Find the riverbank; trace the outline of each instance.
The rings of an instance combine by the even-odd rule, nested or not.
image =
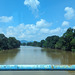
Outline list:
[[[35,41],[33,42],[29,42],[24,45],[31,46],[35,46],[47,48],[56,49],[68,51],[73,51],[74,53],[75,49],[75,29],[71,28],[68,28],[66,32],[60,37],[56,35],[52,36],[48,36],[45,40],[41,40],[40,42]]]
[[[19,40],[18,41],[15,37],[11,37],[7,38],[4,34],[0,34],[0,50],[7,50],[16,48],[20,47],[20,43],[21,44]]]

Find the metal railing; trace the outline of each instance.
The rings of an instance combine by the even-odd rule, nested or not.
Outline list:
[[[0,71],[75,71],[75,65],[0,65]]]

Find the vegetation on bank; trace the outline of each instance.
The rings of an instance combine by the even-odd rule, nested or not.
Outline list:
[[[7,38],[4,34],[0,34],[0,50],[3,50],[16,48],[20,47],[20,41],[18,39],[17,41],[15,37],[11,37]]]
[[[60,37],[55,35],[53,36],[48,36],[45,40],[41,40],[40,42],[35,41],[33,42],[28,42],[27,44],[25,43],[22,45],[32,46],[36,46],[48,48],[55,49],[59,49],[69,51],[75,51],[75,29],[71,28],[68,28],[66,32]]]

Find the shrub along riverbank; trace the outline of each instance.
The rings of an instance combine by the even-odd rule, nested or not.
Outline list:
[[[20,41],[18,39],[17,41],[15,37],[11,37],[7,38],[4,34],[0,34],[0,50],[4,50],[16,48],[20,47]]]
[[[75,29],[71,28],[68,28],[66,32],[60,37],[55,35],[53,36],[48,36],[45,40],[41,40],[40,42],[35,41],[33,42],[29,42],[26,44],[24,45],[31,46],[36,46],[48,48],[55,49],[57,49],[69,51],[75,51]]]

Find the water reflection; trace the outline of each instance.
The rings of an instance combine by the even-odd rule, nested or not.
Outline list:
[[[6,64],[7,64],[7,61],[9,65],[10,61],[12,61],[16,56],[20,50],[19,48],[17,49],[8,50],[4,51],[0,51],[0,63],[1,65]]]
[[[46,55],[51,59],[56,61],[54,62],[59,61],[61,62],[57,64],[59,65],[61,64],[64,65],[68,65],[66,64],[71,65],[75,64],[75,59],[74,61],[75,57],[75,53],[71,52],[69,52],[58,50],[45,49],[40,50],[43,52],[46,52]]]
[[[54,65],[59,64],[69,64],[67,65],[71,64],[75,64],[75,59],[74,61],[75,57],[74,59],[75,55],[75,53],[69,52],[58,50],[45,49],[38,47],[24,46],[22,46],[18,49],[17,49],[6,51],[0,51],[0,64],[2,65],[7,64],[5,65],[16,64],[26,64],[24,65],[29,64],[56,64]],[[6,72],[2,71],[4,72],[0,72],[0,75],[15,75],[13,74],[18,75],[22,75],[20,74],[25,75],[25,74],[28,75],[61,75],[59,74],[64,75],[75,75],[75,72],[71,71],[73,72],[69,71],[18,71],[12,72],[14,71],[10,72]]]

